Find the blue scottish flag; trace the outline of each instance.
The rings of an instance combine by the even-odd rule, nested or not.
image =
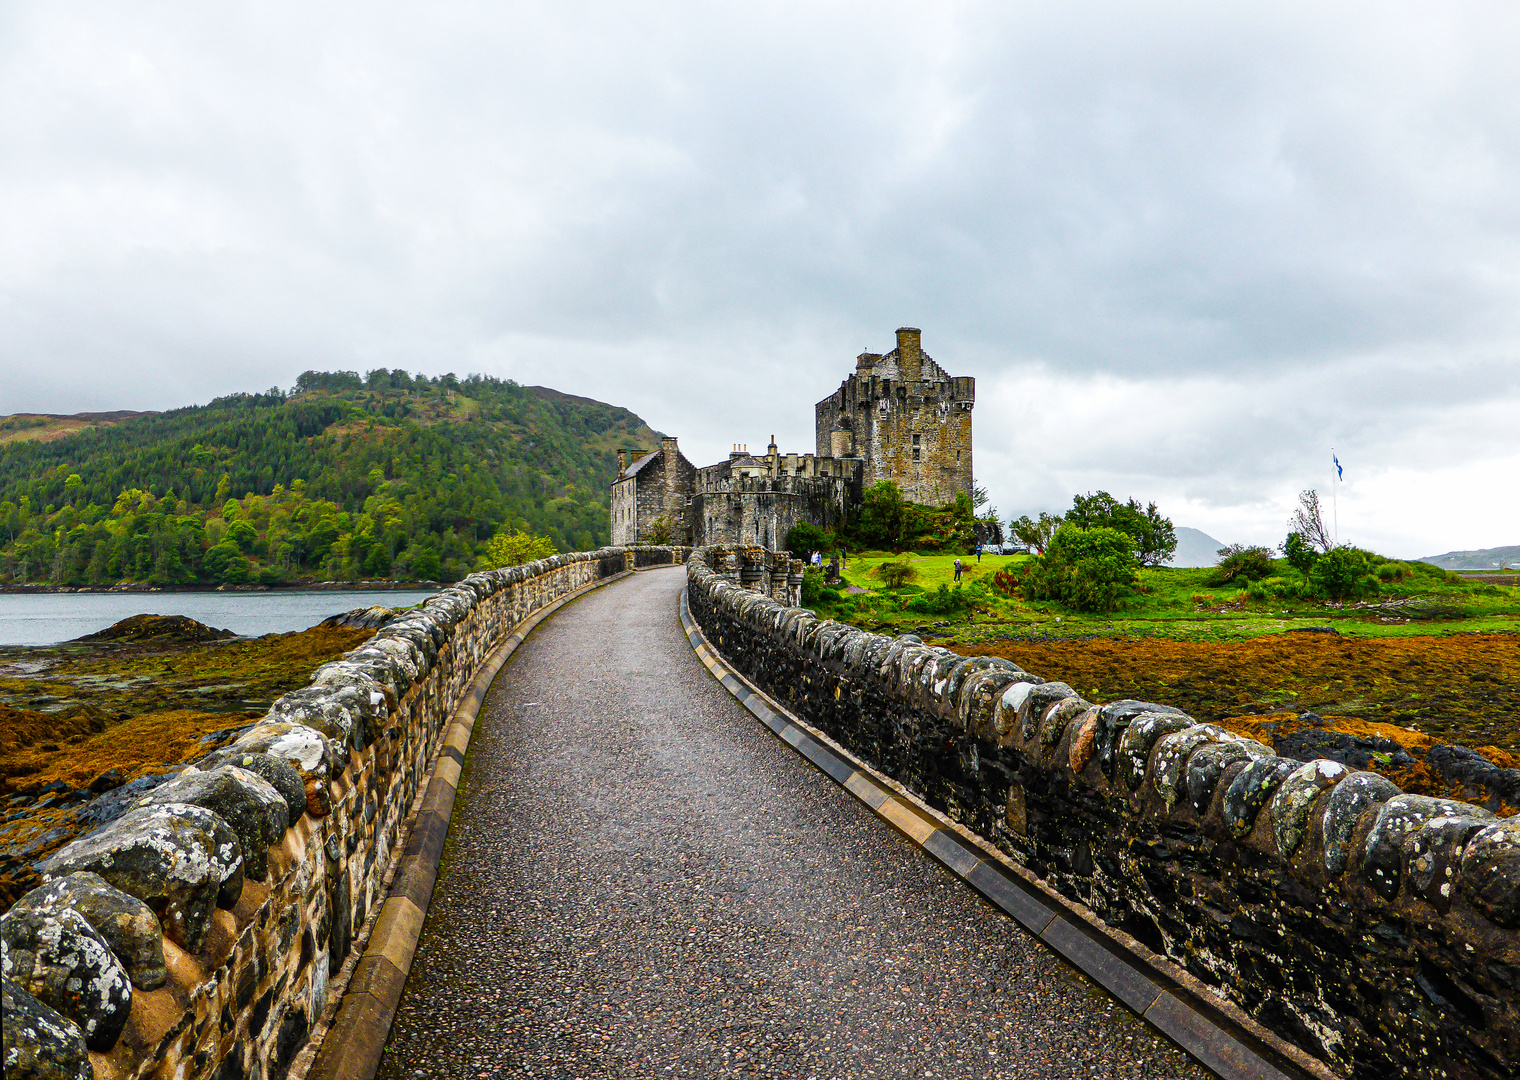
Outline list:
[[[1337,474],[1337,479],[1343,479],[1343,472],[1341,464],[1333,451],[1332,453],[1332,458]]]

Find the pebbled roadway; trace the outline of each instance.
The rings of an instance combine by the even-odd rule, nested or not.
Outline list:
[[[437,888],[378,1076],[392,1080],[432,1077],[835,1077],[1204,1078],[1212,1075],[1043,948],[774,737],[715,682],[689,650],[676,615],[684,568],[641,573],[577,599],[539,627],[498,676],[479,715]]]

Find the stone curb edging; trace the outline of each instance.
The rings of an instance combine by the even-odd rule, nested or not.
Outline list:
[[[562,596],[526,618],[480,668],[455,712],[392,879],[390,891],[373,925],[365,951],[356,964],[336,1014],[304,1080],[370,1080],[376,1075],[413,959],[433,891],[466,756],[480,706],[500,669],[536,626],[561,607],[588,592],[636,573],[627,569]]]
[[[803,722],[737,672],[712,646],[690,613],[686,589],[680,599],[680,624],[697,657],[720,684],[776,735],[917,846],[1015,920],[1019,924],[1224,1080],[1341,1080],[1336,1073],[1250,1019],[1234,1005],[1221,1000],[1179,968],[1044,885],[989,844],[923,803],[906,788],[866,765],[824,733]]]

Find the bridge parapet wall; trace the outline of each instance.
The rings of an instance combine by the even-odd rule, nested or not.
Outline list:
[[[1520,819],[1499,819],[1476,805],[1404,794],[1387,779],[1328,761],[1298,762],[1161,704],[1128,700],[1100,704],[998,658],[964,658],[906,635],[892,639],[827,620],[746,589],[721,571],[729,552],[699,548],[688,563],[688,607],[712,643],[747,677],[802,718],[994,845],[1051,887],[1232,1000],[1268,1028],[1347,1077],[1494,1078],[1520,1074]]]
[[[266,717],[239,739],[126,808],[121,816],[60,850],[43,866],[46,884],[21,898],[0,921],[3,954],[5,1076],[42,1078],[276,1080],[285,1074],[335,992],[334,983],[370,913],[385,899],[385,884],[409,809],[437,761],[446,729],[482,664],[536,611],[581,587],[634,568],[682,563],[689,548],[610,547],[472,575],[379,629],[363,646],[318,670],[308,686],[276,700]]]

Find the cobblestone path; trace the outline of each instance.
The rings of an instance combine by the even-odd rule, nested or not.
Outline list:
[[[1202,1078],[1211,1075],[1058,960],[769,733],[714,682],[691,652],[678,626],[683,569],[643,572],[578,599],[541,625],[498,676],[476,727],[441,875],[379,1076],[394,1080],[428,1077],[835,1077]]]

